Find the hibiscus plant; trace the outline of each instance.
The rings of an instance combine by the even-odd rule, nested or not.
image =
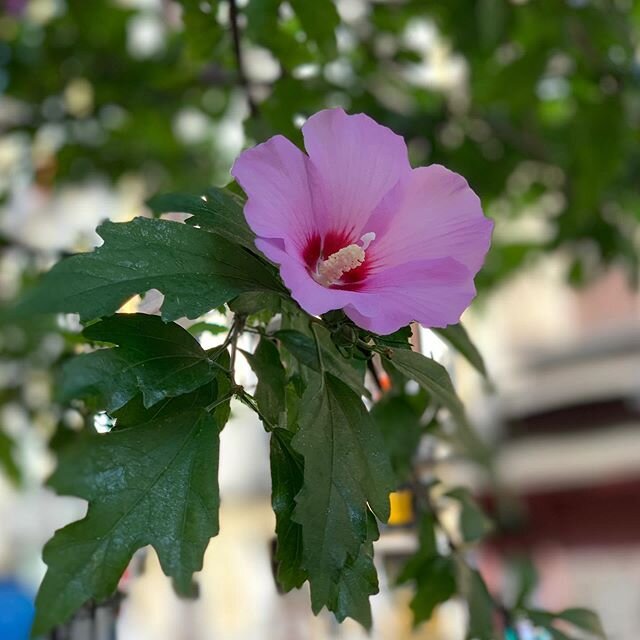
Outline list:
[[[415,586],[412,608],[417,623],[429,618],[437,605],[457,595],[468,604],[468,637],[488,640],[513,633],[521,617],[549,630],[552,637],[565,638],[584,629],[603,638],[596,616],[581,608],[552,614],[528,609],[524,597],[511,609],[490,593],[473,562],[473,548],[488,531],[487,519],[467,490],[438,487],[438,478],[418,475],[413,462],[419,440],[427,433],[483,466],[489,463],[487,450],[470,426],[446,368],[412,348],[412,322],[435,330],[484,374],[482,360],[458,321],[475,295],[474,280],[489,247],[492,225],[465,179],[439,165],[411,169],[403,139],[363,114],[351,115],[336,109],[318,112],[303,125],[306,154],[281,135],[242,153],[231,171],[238,184],[193,195],[159,195],[148,203],[154,215],[98,227],[104,243],[92,252],[67,257],[53,267],[13,311],[16,316],[38,312],[79,314],[83,340],[92,347],[63,363],[59,388],[62,402],[81,402],[88,416],[105,411],[112,427],[107,434],[85,433],[63,452],[49,483],[57,492],[84,498],[89,504],[86,516],[56,532],[43,551],[48,570],[38,594],[34,635],[42,634],[68,619],[83,603],[112,595],[135,550],[151,544],[180,596],[195,595],[193,574],[201,569],[207,544],[218,532],[218,475],[219,435],[229,418],[232,398],[256,412],[269,435],[273,509],[276,517],[276,580],[285,592],[309,582],[312,611],[331,610],[339,621],[349,617],[370,628],[372,621],[369,597],[378,591],[373,545],[390,515],[390,492],[410,486],[416,504],[419,547],[396,577]],[[197,340],[207,322],[187,323],[221,308],[231,320],[222,344],[207,350]],[[155,289],[164,294],[160,315],[119,312],[129,299]],[[441,522],[442,500],[458,502],[462,514],[458,531],[452,531]],[[246,358],[258,381],[252,392],[238,383],[234,372],[239,358]],[[242,334],[254,336],[252,353],[238,348]],[[185,224],[161,218],[169,212],[189,214]]]

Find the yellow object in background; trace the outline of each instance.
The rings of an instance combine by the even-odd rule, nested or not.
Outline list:
[[[407,525],[413,523],[414,519],[413,496],[412,490],[406,489],[390,493],[390,516],[388,521],[388,525],[397,526]]]

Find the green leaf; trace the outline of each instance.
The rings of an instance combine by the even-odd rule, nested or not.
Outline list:
[[[283,329],[274,333],[274,337],[278,339],[282,344],[300,363],[316,372],[320,373],[320,362],[318,358],[317,349],[313,339],[297,330],[289,329]]]
[[[373,542],[378,539],[379,533],[375,517],[370,511],[368,517],[368,530],[367,537],[355,559],[348,558],[335,586],[333,595],[328,607],[334,614],[340,623],[349,616],[368,630],[372,627],[372,619],[370,602],[369,597],[379,592],[377,572],[373,560]]]
[[[242,351],[258,380],[255,393],[255,398],[261,412],[266,418],[271,426],[279,425],[281,415],[285,410],[286,405],[285,401],[286,373],[280,359],[279,351],[273,342],[267,338],[262,338],[253,354]]]
[[[412,463],[423,432],[423,428],[420,419],[426,408],[426,402],[419,403],[417,406],[404,395],[400,396],[385,395],[371,408],[371,416],[378,426],[384,438],[386,448],[389,453],[391,461],[396,477],[396,482],[399,486],[408,479],[412,469]],[[424,400],[426,400],[425,394],[421,394]]]
[[[277,541],[276,554],[277,568],[276,577],[283,590],[287,592],[294,588],[299,588],[307,578],[307,574],[303,567],[303,558],[302,527],[291,518],[295,507],[295,497],[303,486],[303,461],[300,455],[294,451],[291,445],[292,433],[284,429],[277,428],[272,431],[270,451],[272,491],[271,496],[272,507],[276,516],[276,531]]]
[[[528,609],[526,612],[529,619],[537,625],[542,626],[551,633],[560,636],[563,632],[557,629],[554,625],[557,621],[563,621],[582,631],[586,631],[598,638],[606,640],[606,635],[601,623],[597,614],[591,610],[583,608],[572,608],[557,612],[552,612],[534,609]]]
[[[225,189],[209,188],[199,195],[180,193],[173,193],[157,195],[148,200],[147,204],[154,214],[159,215],[164,213],[177,212],[190,214],[193,216],[187,220],[187,224],[199,226],[207,230],[222,236],[228,240],[255,252],[255,236],[248,226],[243,214],[242,201],[235,195]]]
[[[335,30],[340,22],[339,14],[332,0],[291,0],[291,5],[299,19],[301,24],[309,39],[315,41],[320,49],[328,56],[333,56],[336,52],[336,47]]]
[[[466,636],[467,640],[495,640],[494,627],[494,602],[480,573],[466,565],[463,560],[457,564],[459,589],[467,602],[469,613],[468,627]]]
[[[219,236],[182,224],[161,220],[137,218],[127,223],[106,222],[97,229],[105,243],[93,252],[68,257],[55,265],[13,312],[21,315],[38,312],[78,312],[84,321],[115,313],[128,298],[154,288],[166,295],[162,310],[164,320],[172,320],[184,316],[195,318],[221,305],[244,291],[282,290],[272,270],[256,257]]]
[[[392,365],[408,378],[415,381],[432,396],[435,400],[448,409],[457,420],[466,420],[463,406],[456,393],[448,373],[445,368],[434,360],[414,351],[406,350],[394,350],[392,357],[387,359]]]
[[[455,565],[451,557],[436,556],[427,561],[424,561],[416,578],[416,589],[415,594],[411,601],[410,606],[414,615],[414,626],[430,619],[436,606],[445,602],[456,594]]]
[[[189,333],[193,335],[199,335],[205,332],[209,332],[213,335],[218,335],[226,332],[229,330],[229,326],[221,325],[204,321],[200,321],[188,327]]]
[[[468,423],[463,405],[456,393],[449,375],[445,368],[434,360],[414,351],[396,349],[391,356],[384,356],[383,360],[409,379],[414,380],[441,405],[449,410],[453,417],[458,428],[456,434],[458,447],[463,449],[465,453],[479,462],[486,465],[490,459],[491,455],[485,444],[479,438]]]
[[[164,572],[172,578],[179,593],[190,596],[193,592],[192,574],[202,568],[203,555],[210,538],[218,533],[218,436],[220,428],[214,417],[199,407],[179,414],[159,415],[150,423],[84,439],[62,454],[58,468],[48,483],[60,494],[77,496],[90,501],[86,517],[59,530],[45,547],[43,556],[48,568],[36,599],[36,617],[32,634],[43,634],[66,619],[88,599],[102,600],[113,593],[132,555],[138,549],[151,544],[156,551]]]
[[[407,349],[411,349],[412,330],[411,326],[406,326],[390,334],[381,336],[382,335],[374,335],[375,342],[379,345],[392,348]]]
[[[441,337],[457,351],[466,358],[469,363],[483,376],[487,377],[487,373],[483,359],[480,353],[469,337],[465,329],[461,323],[450,325],[445,328],[435,328],[432,330]]]
[[[579,629],[587,631],[601,639],[606,640],[606,635],[598,615],[594,611],[583,608],[570,608],[556,614],[557,618],[570,623]]]
[[[15,460],[14,453],[14,441],[5,433],[0,428],[0,467],[15,486],[20,484],[22,476],[20,468]]]
[[[408,560],[401,570],[397,579],[398,584],[414,581],[415,585],[415,592],[410,604],[414,617],[414,626],[430,619],[436,606],[450,599],[457,592],[456,577],[456,566],[452,557],[438,555],[435,527],[436,521],[431,513],[424,513],[420,521],[419,544],[417,552]]]
[[[460,530],[464,542],[469,543],[474,543],[484,538],[492,529],[493,525],[467,489],[459,487],[446,492],[446,496],[453,498],[459,502],[461,509],[459,522]]]
[[[77,398],[97,397],[103,409],[114,412],[142,392],[145,407],[150,407],[164,398],[188,393],[212,380],[219,370],[191,334],[175,323],[164,323],[160,317],[142,314],[118,314],[86,327],[83,333],[87,340],[109,342],[120,345],[116,348],[102,349],[72,358],[63,365],[59,392],[60,398],[64,402]]]
[[[350,558],[356,560],[369,534],[368,525],[369,506],[383,522],[389,517],[389,494],[394,485],[394,479],[382,437],[365,408],[359,396],[342,381],[327,373],[319,385],[317,380],[308,386],[301,401],[300,428],[293,440],[293,447],[304,457],[304,486],[296,498],[295,521],[302,525],[304,563],[309,576],[313,612],[317,613],[325,606],[332,607],[335,587]],[[343,611],[344,615],[355,616],[362,612]]]
[[[424,563],[433,559],[438,553],[436,534],[436,522],[432,513],[425,512],[420,519],[418,537],[419,546],[416,552],[405,564],[400,571],[396,580],[397,584],[402,584],[415,579],[419,576],[421,567]]]
[[[230,310],[238,314],[256,316],[266,324],[271,317],[280,310],[281,297],[275,293],[258,291],[260,292],[249,292],[241,294],[229,303]]]
[[[517,585],[517,589],[512,609],[517,610],[525,607],[529,599],[536,589],[538,582],[538,574],[535,565],[530,557],[526,555],[517,556],[510,561],[510,568]]]
[[[361,395],[369,395],[364,383],[364,362],[345,358],[337,349],[331,340],[330,332],[323,327],[317,326],[317,334],[321,349],[322,361],[326,371],[334,375],[345,382],[355,391]],[[314,338],[294,329],[283,329],[273,334],[299,362],[316,372],[321,373],[321,366],[318,356],[318,352]]]

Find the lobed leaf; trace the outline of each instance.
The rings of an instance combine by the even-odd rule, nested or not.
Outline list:
[[[327,606],[334,614],[337,620],[341,622],[350,617],[360,623],[363,627],[370,629],[372,625],[372,618],[370,600],[370,596],[378,593],[379,589],[377,574],[373,559],[373,542],[378,539],[379,533],[375,516],[369,511],[367,537],[355,559],[348,558],[345,566],[341,571],[330,602]]]
[[[313,612],[317,613],[325,606],[336,608],[336,589],[342,573],[350,562],[356,562],[370,534],[369,507],[381,520],[386,521],[389,515],[389,494],[394,486],[394,478],[383,440],[358,395],[343,382],[331,374],[325,374],[319,384],[317,379],[307,387],[301,402],[299,430],[293,438],[293,448],[304,457],[304,486],[296,498],[297,505],[293,517],[302,526],[304,564],[309,576]],[[340,615],[362,618],[362,609],[341,610]]]
[[[196,225],[221,236],[232,242],[255,252],[255,236],[247,224],[243,213],[242,202],[237,196],[224,189],[208,188],[200,195],[177,193],[159,194],[148,200],[147,204],[155,215],[178,212],[192,215],[186,222],[190,225]]]
[[[45,547],[43,556],[48,569],[37,596],[33,635],[43,634],[66,619],[89,599],[103,600],[113,592],[132,555],[138,549],[151,544],[156,551],[164,572],[172,578],[179,593],[190,596],[193,592],[192,574],[202,568],[203,555],[210,538],[218,533],[218,436],[221,424],[202,407],[177,413],[165,408],[151,422],[84,439],[63,453],[57,470],[48,483],[61,494],[78,496],[90,501],[86,517],[59,530]]]
[[[371,416],[378,426],[384,438],[386,448],[389,453],[392,466],[396,476],[396,482],[399,486],[408,479],[411,473],[413,460],[423,433],[423,427],[421,423],[421,417],[426,408],[426,394],[422,394],[422,402],[414,403],[407,396],[401,395],[396,396],[390,395],[383,396],[371,409]]]
[[[142,314],[118,314],[91,325],[82,332],[88,340],[110,342],[119,346],[76,356],[65,362],[62,368],[59,394],[63,402],[77,398],[98,397],[102,408],[110,412],[119,409],[141,392],[145,407],[150,407],[165,398],[188,393],[212,380],[220,370],[192,335],[177,324],[163,322],[160,317]]]
[[[318,356],[318,348],[313,338],[295,329],[284,329],[277,331],[274,335],[291,354],[302,364],[315,372],[320,373],[323,365],[326,371],[332,374],[348,384],[357,394],[369,396],[369,393],[364,384],[364,362],[345,358],[336,348],[327,329],[317,325],[317,337],[321,350],[322,364]]]
[[[127,223],[106,222],[97,229],[105,243],[92,252],[69,257],[56,264],[17,306],[13,313],[20,315],[41,312],[79,313],[82,321],[86,321],[112,314],[129,298],[155,288],[165,295],[162,311],[163,318],[168,321],[184,316],[195,318],[246,291],[283,291],[274,271],[254,255],[218,236],[186,225],[163,220],[137,218]]]
[[[255,395],[258,407],[271,426],[279,424],[281,415],[285,410],[286,405],[285,401],[286,373],[280,359],[279,351],[273,342],[267,338],[262,338],[253,354],[242,351],[258,380]]]
[[[462,324],[460,323],[454,325],[450,325],[444,328],[437,328],[431,329],[453,347],[457,351],[483,376],[487,378],[487,371],[482,356],[475,345],[471,340],[468,334]]]
[[[428,512],[423,514],[420,522],[418,550],[407,562],[401,570],[396,582],[400,584],[412,581],[415,586],[415,592],[410,604],[414,618],[414,626],[430,619],[435,608],[440,604],[450,599],[457,591],[455,564],[453,558],[449,556],[442,556],[438,552],[435,528],[436,524],[434,516]]]
[[[434,360],[414,351],[402,349],[393,351],[392,357],[387,359],[397,370],[408,378],[415,381],[439,403],[448,409],[457,420],[466,420],[463,406],[455,391],[449,375],[445,368]]]
[[[295,507],[295,497],[303,487],[303,458],[292,448],[291,441],[294,433],[278,427],[271,432],[270,451],[271,477],[272,485],[271,502],[276,518],[276,534],[277,538],[276,555],[277,567],[276,576],[279,584],[285,592],[301,587],[308,575],[303,566],[302,526],[291,518]]]

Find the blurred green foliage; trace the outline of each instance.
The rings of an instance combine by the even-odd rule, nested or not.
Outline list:
[[[640,5],[630,0],[450,0],[446,2],[342,0],[232,2],[223,0],[93,1],[5,0],[9,10],[0,19],[0,81],[6,93],[0,104],[3,138],[25,133],[35,149],[30,170],[34,180],[55,185],[99,174],[114,179],[134,173],[144,177],[148,190],[197,187],[228,181],[228,168],[241,143],[241,120],[248,144],[279,132],[301,142],[299,122],[322,107],[340,105],[353,112],[364,111],[406,137],[414,165],[440,162],[465,175],[498,223],[493,250],[478,285],[488,288],[541,253],[562,249],[571,256],[567,277],[578,284],[610,263],[623,263],[634,281],[638,272],[640,93]],[[229,145],[229,130],[236,132],[235,148]]]

